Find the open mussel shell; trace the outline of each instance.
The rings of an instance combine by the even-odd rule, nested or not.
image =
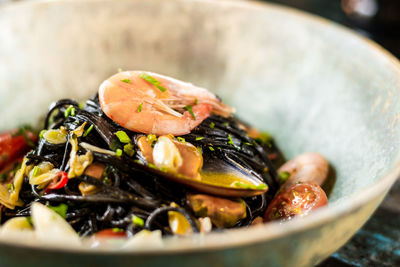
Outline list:
[[[199,180],[186,177],[182,175],[166,171],[163,171],[153,166],[149,166],[144,163],[137,163],[148,170],[158,175],[158,176],[191,188],[203,193],[226,197],[249,197],[263,194],[268,191],[268,187],[261,179],[261,178],[243,168],[239,165],[236,166],[228,164],[224,161],[213,158],[211,159],[205,160],[202,171],[200,173],[201,180],[200,178]]]

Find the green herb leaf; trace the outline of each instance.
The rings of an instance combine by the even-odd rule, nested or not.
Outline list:
[[[126,154],[131,157],[133,156],[135,152],[134,148],[132,144],[126,144],[123,149]]]
[[[42,138],[43,138],[44,133],[48,130],[43,129],[45,130],[41,130],[39,134],[39,137]]]
[[[253,146],[254,145],[248,142],[243,143],[249,146]]]
[[[33,225],[32,221],[31,216],[29,216],[25,217],[25,218],[30,225],[33,226]]]
[[[90,125],[90,126],[85,132],[83,135],[83,137],[86,137],[88,134],[89,136],[89,134],[92,130],[94,126],[95,125]]]
[[[196,99],[195,97],[194,104],[195,105],[197,105],[198,101],[197,97]]]
[[[195,141],[199,141],[204,139],[204,137],[196,137]]]
[[[131,141],[131,140],[127,134],[123,131],[117,131],[115,134],[118,138],[121,143],[130,143]]]
[[[181,137],[177,137],[177,140],[182,143],[183,143],[187,142],[185,140],[185,138]]]
[[[148,163],[148,167],[150,167],[150,168],[158,170],[158,169],[154,164],[150,163]]]
[[[71,113],[74,108],[71,104],[64,112],[64,117],[66,118],[71,115]],[[75,115],[75,110],[74,113]]]
[[[123,151],[121,149],[117,149],[116,151],[116,155],[120,157],[121,156],[122,156]]]
[[[285,171],[283,172],[279,172],[278,175],[279,179],[281,184],[284,184],[290,177],[290,173]]]
[[[121,81],[125,83],[131,84],[131,80],[129,79],[122,79]]]
[[[210,151],[215,151],[213,147],[210,146],[208,147]]]
[[[188,105],[183,108],[188,111],[194,120],[196,120],[196,118],[193,112],[192,107],[191,105]]]
[[[115,233],[120,232],[124,232],[124,230],[120,228],[112,228],[112,232],[117,232]]]
[[[149,142],[150,144],[154,144],[152,143],[158,140],[157,139],[156,135],[152,134],[148,134],[150,135],[147,135],[146,139],[148,143]]]
[[[141,112],[142,110],[143,103],[141,103],[138,107],[137,112]]]
[[[244,189],[248,189],[259,190],[267,189],[269,187],[266,184],[262,183],[258,185],[244,183],[242,182],[237,181],[233,183],[233,186],[236,187]]]
[[[52,206],[48,205],[48,208],[52,209],[54,211],[58,214],[63,218],[65,219],[66,218],[66,214],[68,209],[68,205],[67,205],[63,203],[59,204],[61,205],[56,206]]]
[[[141,227],[145,226],[144,225],[144,220],[141,218],[135,215],[132,216],[132,221],[134,225]]]
[[[161,92],[165,92],[166,90],[166,88],[162,86],[160,82],[153,77],[143,72],[140,77],[150,83],[157,87]]]
[[[210,128],[213,129],[214,129],[215,125],[214,121],[213,123],[212,121],[209,125]]]
[[[229,141],[228,144],[230,144],[234,146],[235,146],[235,145],[230,134],[228,136]]]
[[[33,177],[37,176],[39,174],[40,168],[37,166],[36,165],[33,169],[33,174],[32,172]]]

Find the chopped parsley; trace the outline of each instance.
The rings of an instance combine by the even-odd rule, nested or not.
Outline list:
[[[64,117],[66,118],[70,116],[70,115],[74,116],[75,114],[75,109],[71,104],[64,112]]]
[[[116,151],[116,155],[120,157],[121,155],[122,157],[122,153],[123,153],[121,149],[117,149]]]
[[[266,184],[262,183],[258,185],[244,183],[242,182],[237,181],[233,183],[233,186],[239,188],[246,189],[261,190],[266,189],[269,187]]]
[[[43,138],[44,133],[48,130],[43,129],[45,130],[41,130],[39,134],[39,137],[42,138]]]
[[[134,155],[135,151],[132,144],[126,144],[123,149],[126,154],[131,157]]]
[[[209,125],[210,128],[213,129],[214,129],[215,125],[214,121],[213,123],[212,121]]]
[[[131,80],[129,79],[122,79],[121,81],[125,83],[131,84]]]
[[[281,184],[284,184],[290,177],[290,173],[285,171],[283,172],[279,172],[278,175],[279,179]]]
[[[143,72],[140,77],[146,81],[152,84],[158,88],[161,92],[165,92],[166,90],[166,88],[162,86],[160,82],[153,77]]]
[[[37,176],[39,174],[40,168],[37,166],[36,165],[33,169],[33,174],[32,172],[33,177]]]
[[[204,139],[204,137],[196,137],[195,141],[199,141]]]
[[[181,137],[177,137],[177,140],[182,143],[183,143],[187,142],[185,140],[185,138]]]
[[[130,143],[131,141],[131,140],[127,134],[123,131],[117,131],[115,134],[121,143]]]
[[[216,150],[212,147],[210,146],[208,147],[210,151],[214,151]]]
[[[150,163],[148,163],[148,165],[150,168],[158,170],[158,169],[154,164]]]
[[[124,230],[120,228],[112,228],[112,232],[118,233],[119,232],[124,232]]]
[[[183,108],[188,111],[194,120],[196,120],[196,118],[194,114],[192,109],[192,105],[188,105]]]
[[[83,137],[86,137],[88,134],[89,136],[89,134],[92,130],[94,126],[95,125],[90,125],[90,126],[85,132],[83,135]]]
[[[249,146],[253,146],[254,145],[248,142],[245,142],[244,144]]]
[[[60,205],[56,206],[52,206],[48,205],[48,209],[49,208],[54,211],[58,214],[63,218],[65,219],[66,218],[66,214],[68,209],[68,206],[66,204],[62,203]]]
[[[143,103],[141,103],[138,107],[137,112],[141,112],[142,110]]]
[[[132,223],[137,226],[142,227],[144,226],[144,220],[141,218],[135,215],[133,215],[132,218]]]

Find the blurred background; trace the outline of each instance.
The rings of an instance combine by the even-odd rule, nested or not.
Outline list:
[[[277,3],[303,10],[326,18],[341,24],[354,30],[368,38],[372,39],[388,50],[397,57],[400,58],[400,0],[265,0],[265,2]],[[342,266],[400,266],[400,182],[399,179],[383,203],[367,223],[348,243],[319,266],[319,267]]]

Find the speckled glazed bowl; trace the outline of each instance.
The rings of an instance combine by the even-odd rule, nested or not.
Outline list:
[[[0,240],[0,265],[23,264],[27,266],[142,266],[306,266],[318,263],[343,245],[364,223],[380,203],[400,172],[400,64],[395,58],[375,44],[331,22],[294,10],[277,6],[244,1],[110,0],[73,1],[34,1],[0,7],[0,103],[1,129],[11,128],[23,122],[34,123],[44,113],[50,101],[66,97],[82,99],[93,94],[101,82],[120,68],[150,70],[168,75],[206,87],[217,93],[228,103],[236,107],[239,116],[273,135],[288,158],[306,151],[317,151],[325,155],[331,163],[335,174],[329,206],[316,211],[306,218],[282,224],[272,223],[262,226],[216,233],[196,238],[170,240],[165,248],[156,250],[146,249],[130,252],[108,250],[100,251],[70,247],[45,247],[18,240]]]

